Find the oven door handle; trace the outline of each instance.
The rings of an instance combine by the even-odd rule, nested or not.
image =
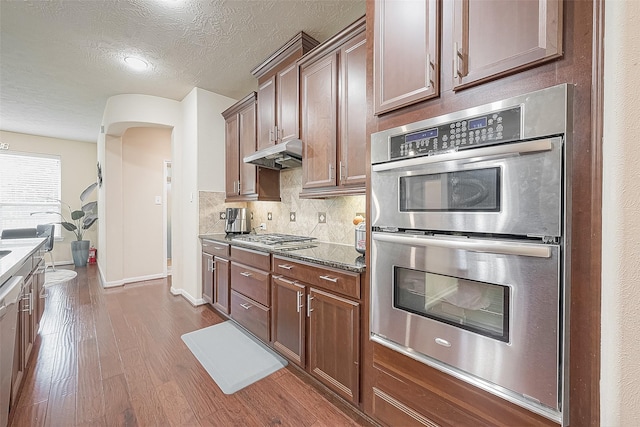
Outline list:
[[[505,144],[468,150],[455,151],[431,156],[425,156],[379,164],[372,165],[372,171],[377,172],[392,170],[419,165],[431,164],[459,160],[480,161],[487,160],[487,158],[511,156],[541,152],[553,150],[553,138],[544,139],[510,144]]]
[[[462,238],[455,238],[424,236],[406,236],[393,233],[373,232],[372,235],[373,240],[377,241],[414,246],[436,247],[494,254],[525,256],[543,258],[551,258],[551,247],[547,245],[497,241],[491,241]]]

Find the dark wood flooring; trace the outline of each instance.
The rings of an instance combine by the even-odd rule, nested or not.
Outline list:
[[[224,321],[207,306],[194,307],[181,297],[170,295],[168,280],[156,280],[104,290],[99,284],[96,266],[78,269],[78,277],[69,282],[48,288],[48,297],[31,365],[15,409],[10,415],[10,426],[84,426],[94,425],[163,426],[167,425],[208,426],[349,426],[370,424],[329,392],[311,386],[309,380],[294,368],[283,369],[231,395],[224,395],[182,341],[181,334]]]

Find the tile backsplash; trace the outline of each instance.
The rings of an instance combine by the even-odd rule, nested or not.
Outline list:
[[[225,194],[220,192],[199,192],[199,204],[200,219],[199,228],[200,234],[224,233],[224,220],[220,219],[219,213],[224,211],[228,207],[247,207],[253,215],[251,226],[257,229],[261,223],[266,223],[266,231],[259,231],[263,233],[281,233],[312,236],[321,241],[348,244],[354,244],[354,226],[352,221],[356,213],[366,213],[365,195],[336,197],[325,199],[300,199],[298,195],[302,188],[302,168],[280,171],[281,189],[281,202],[224,203]]]

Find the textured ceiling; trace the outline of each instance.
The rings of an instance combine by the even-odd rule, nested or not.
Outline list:
[[[142,0],[36,0],[20,1],[0,0],[0,130],[82,141],[97,141],[103,111],[109,96],[128,93],[144,94],[182,100],[195,86],[237,99],[256,89],[257,83],[249,71],[301,30],[322,42],[365,13],[365,0]],[[152,65],[144,72],[131,72],[121,60],[127,55],[140,56]]]

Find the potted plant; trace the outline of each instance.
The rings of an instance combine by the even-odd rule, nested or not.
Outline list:
[[[80,209],[74,210],[68,205],[60,200],[57,200],[68,208],[68,216],[58,212],[43,212],[49,214],[56,214],[60,216],[62,220],[60,223],[63,228],[74,233],[77,239],[71,242],[71,249],[75,267],[83,267],[87,264],[90,242],[83,239],[85,230],[89,229],[98,220],[97,211],[97,202],[94,201],[81,205]],[[93,182],[81,193],[80,198],[81,203],[92,193],[98,184]],[[36,212],[30,214],[36,214]]]

